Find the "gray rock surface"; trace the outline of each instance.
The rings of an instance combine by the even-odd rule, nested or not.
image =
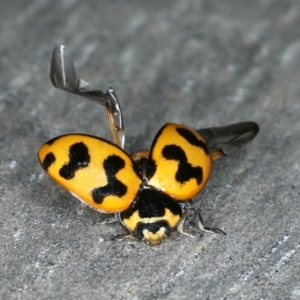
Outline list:
[[[300,2],[296,0],[213,1],[207,0],[178,1],[82,1],[74,0],[52,1],[47,0],[15,1],[0,1],[0,175],[1,206],[0,219],[0,299],[300,299],[299,241],[300,233],[300,162]],[[131,151],[149,147],[158,129],[166,122],[177,122],[196,128],[217,126],[249,120],[259,123],[261,130],[256,139],[244,149],[215,163],[212,177],[203,193],[195,200],[195,207],[200,208],[207,225],[220,227],[227,232],[227,236],[205,234],[194,239],[181,235],[175,235],[156,248],[132,239],[111,242],[111,237],[123,231],[121,224],[100,224],[108,217],[85,206],[48,178],[38,163],[36,154],[41,144],[53,137],[70,132],[82,132],[109,138],[108,126],[104,109],[80,98],[53,88],[48,76],[51,51],[56,44],[67,45],[74,58],[81,77],[104,91],[110,85],[114,87],[123,107],[127,139],[126,148]]]

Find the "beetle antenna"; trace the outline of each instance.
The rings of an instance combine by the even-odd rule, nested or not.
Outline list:
[[[54,47],[52,54],[50,68],[50,79],[54,87],[78,95],[96,103],[106,107],[107,114],[111,131],[113,142],[120,147],[124,149],[125,139],[124,126],[121,108],[117,97],[113,89],[110,86],[105,94],[100,90],[95,89],[87,82],[81,79],[77,75],[72,58],[66,52],[66,47],[62,45]]]

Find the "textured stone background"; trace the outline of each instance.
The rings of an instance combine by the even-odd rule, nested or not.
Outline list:
[[[209,0],[126,1],[31,0],[13,1],[5,0],[0,2],[0,170],[1,177],[0,292],[0,299],[300,299],[299,243],[300,118],[300,2],[296,0],[213,1]],[[166,122],[177,122],[197,128],[222,125],[249,120],[258,121],[261,130],[257,138],[242,151],[216,162],[211,180],[196,203],[208,225],[223,228],[229,234],[225,237],[206,234],[195,239],[176,235],[155,249],[132,239],[114,242],[109,238],[123,231],[119,224],[100,224],[108,217],[84,206],[46,176],[37,161],[36,153],[40,145],[52,137],[69,132],[83,132],[110,138],[104,109],[73,95],[54,89],[49,81],[48,70],[51,51],[56,44],[67,45],[75,60],[80,76],[104,91],[110,85],[114,87],[123,107],[127,137],[127,149],[132,151],[149,146],[157,130]]]

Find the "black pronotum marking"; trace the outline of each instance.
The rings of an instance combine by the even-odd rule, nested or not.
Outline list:
[[[87,146],[82,142],[81,142],[71,145],[69,151],[69,155],[70,161],[63,166],[59,171],[60,176],[66,179],[71,179],[75,176],[75,172],[80,169],[87,167],[90,161],[90,155],[89,155]]]
[[[131,208],[121,213],[121,219],[128,218],[137,210],[139,211],[139,216],[142,218],[148,218],[163,217],[165,214],[165,208],[167,208],[175,215],[180,215],[181,217],[182,211],[180,205],[172,198],[167,194],[159,190],[152,188],[146,187],[148,188],[141,188],[136,198],[136,199]]]
[[[162,228],[164,228],[164,232],[167,236],[171,234],[171,230],[170,225],[165,215],[167,209],[169,209],[173,215],[178,216],[180,220],[182,213],[182,209],[179,203],[167,194],[161,191],[154,188],[147,187],[140,189],[136,198],[131,207],[125,211],[120,213],[120,217],[122,221],[129,218],[136,212],[138,212],[140,219],[136,224],[134,235],[139,239],[143,239],[144,235],[143,231],[146,229],[154,234]],[[165,217],[165,220],[158,220],[159,217]],[[151,217],[153,219],[151,222]]]
[[[203,172],[201,167],[197,166],[198,167],[194,167],[189,163],[188,163],[186,155],[184,151],[179,146],[175,145],[168,145],[163,148],[162,153],[163,157],[169,160],[175,160],[179,162],[178,169],[175,175],[175,179],[179,182],[183,184],[183,183],[188,181],[194,177],[199,185],[202,181],[203,177]]]
[[[108,183],[106,186],[96,188],[92,191],[92,195],[93,199],[96,203],[101,204],[105,197],[110,195],[114,195],[120,197],[121,197],[126,194],[127,190],[127,187],[120,181],[116,178],[116,174],[122,169],[125,167],[125,161],[120,157],[116,155],[111,155],[106,158],[103,163],[103,168],[104,168]]]
[[[51,164],[55,162],[56,158],[54,154],[51,152],[49,152],[45,157],[42,163],[42,166],[46,172],[48,168],[49,168]]]
[[[208,155],[208,149],[205,143],[201,140],[199,140],[195,134],[189,130],[184,128],[176,128],[176,131],[192,145],[197,146],[201,148],[205,151],[206,155]]]

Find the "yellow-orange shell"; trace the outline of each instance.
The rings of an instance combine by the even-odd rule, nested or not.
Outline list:
[[[133,168],[133,161],[127,153],[115,145],[105,140],[92,136],[80,134],[69,134],[54,139],[44,144],[39,150],[38,155],[40,162],[49,176],[73,194],[73,195],[86,204],[99,211],[107,213],[113,213],[123,211],[127,209],[135,198],[141,183],[141,180],[135,172]],[[106,171],[103,166],[104,162],[110,157],[112,166],[114,169],[114,161],[123,162],[115,175],[116,180],[117,180],[126,187],[126,191],[115,195],[112,193],[106,196],[101,203],[95,202],[92,193],[94,189],[107,186],[108,183]],[[77,147],[73,145],[79,145],[73,155],[73,165],[78,168],[72,173],[70,161],[72,160],[72,154],[71,147]],[[63,173],[69,172],[74,177],[70,178]],[[62,172],[63,167],[66,172]]]
[[[158,133],[150,150],[149,159],[154,162],[154,173],[149,180],[150,185],[163,191],[173,197],[179,200],[186,200],[190,199],[199,193],[204,187],[210,175],[212,166],[212,160],[202,136],[194,130],[182,125],[174,124],[166,124]]]

